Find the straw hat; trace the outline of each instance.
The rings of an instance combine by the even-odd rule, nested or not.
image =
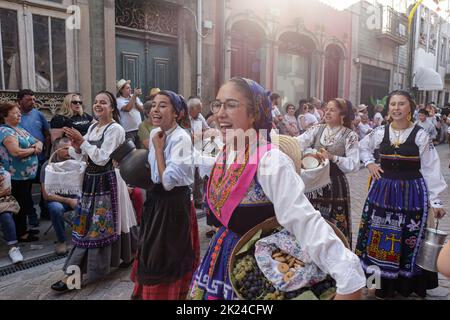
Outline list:
[[[117,85],[117,89],[118,93],[126,84],[131,84],[131,80],[128,80],[122,79],[118,81],[116,87]]]
[[[369,107],[368,106],[364,104],[360,104],[357,108],[356,106],[357,111],[360,112],[365,110]]]
[[[284,135],[280,135],[272,134],[272,141],[274,145],[278,146],[278,148],[290,158],[291,158],[294,163],[297,173],[300,174],[302,165],[302,161],[301,150],[299,145],[296,139],[292,137]]]
[[[150,91],[150,92],[149,96],[154,96],[160,92],[162,91],[158,88],[152,88]]]

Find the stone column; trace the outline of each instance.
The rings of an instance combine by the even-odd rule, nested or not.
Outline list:
[[[105,74],[105,88],[115,94],[116,88],[116,79],[116,70],[116,54],[115,39],[116,41],[115,32],[115,0],[105,0],[104,7],[104,44],[105,48],[104,52]]]
[[[76,38],[78,39],[77,44],[78,53],[79,91],[81,95],[82,95],[85,107],[85,111],[91,113],[91,108],[87,107],[92,105],[91,68],[91,52],[90,47],[91,43],[90,34],[90,25],[89,2],[88,0],[78,0],[76,4],[80,7],[81,13],[80,20],[80,25],[81,29],[77,32]]]

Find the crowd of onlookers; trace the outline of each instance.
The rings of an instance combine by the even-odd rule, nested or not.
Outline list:
[[[278,129],[280,134],[287,135],[294,137],[301,135],[309,128],[319,123],[324,123],[324,109],[327,104],[314,97],[310,99],[303,99],[299,100],[298,105],[288,102],[281,107],[281,96],[276,93],[272,93],[270,98],[272,102],[272,109],[273,125],[274,129]],[[447,141],[447,137],[450,124],[448,117],[450,113],[450,103],[447,103],[444,108],[438,108],[434,102],[428,102],[430,103],[418,105],[414,117],[415,123],[424,129],[430,136],[434,144],[439,144]],[[360,141],[375,128],[382,125],[386,124],[388,118],[386,110],[384,105],[378,104],[372,107],[362,104],[353,107],[354,114],[353,129],[358,135]]]

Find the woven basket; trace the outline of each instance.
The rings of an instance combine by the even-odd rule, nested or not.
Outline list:
[[[230,281],[234,291],[240,300],[245,300],[240,294],[234,282],[234,278],[231,276],[233,271],[236,259],[241,257],[236,255],[246,243],[251,240],[256,233],[261,229],[263,234],[268,233],[274,229],[281,226],[280,225],[274,216],[257,225],[243,235],[236,245],[232,252],[228,267],[228,273],[230,276]],[[343,233],[331,222],[327,221],[327,222],[332,228],[340,240],[342,241],[346,248],[350,248],[348,241]]]

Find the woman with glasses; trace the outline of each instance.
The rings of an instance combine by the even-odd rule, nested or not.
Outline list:
[[[199,246],[198,229],[195,210],[191,201],[191,192],[189,187],[194,181],[194,164],[192,140],[186,129],[190,129],[190,124],[187,106],[183,97],[171,91],[162,91],[155,95],[150,112],[151,119],[156,128],[150,134],[148,159],[150,167],[152,181],[155,185],[148,193],[147,204],[142,216],[138,245],[138,252],[131,276],[132,280],[135,284],[131,299],[140,300],[185,300],[192,275],[198,263],[200,249]]]
[[[402,91],[395,91],[388,96],[387,103],[390,121],[387,125],[377,127],[360,142],[359,148],[362,161],[369,171],[372,178],[367,199],[363,209],[356,250],[356,254],[360,257],[364,270],[376,265],[381,271],[381,288],[376,290],[375,295],[379,298],[394,297],[396,292],[406,297],[415,292],[419,297],[426,297],[426,289],[432,289],[438,286],[438,274],[425,271],[416,265],[418,250],[423,241],[430,208],[433,208],[435,218],[442,218],[445,214],[439,195],[448,188],[440,170],[440,160],[438,154],[427,133],[421,128],[414,124],[413,116],[416,105],[409,93]],[[379,149],[380,165],[375,163],[374,152]]]
[[[257,82],[243,78],[233,78],[223,85],[211,105],[212,110],[216,115],[225,146],[216,159],[208,183],[206,200],[218,230],[212,239],[204,257],[192,280],[189,298],[205,300],[232,300],[237,298],[230,282],[228,267],[233,250],[242,235],[260,223],[275,216],[279,223],[289,231],[303,244],[312,260],[324,271],[330,274],[337,282],[337,299],[359,299],[361,290],[367,282],[357,257],[337,238],[332,229],[310,203],[304,194],[305,186],[300,176],[296,173],[293,161],[286,155],[272,146],[270,136],[272,125],[271,105],[266,91]]]
[[[59,138],[64,137],[63,127],[73,128],[80,132],[84,137],[93,121],[93,117],[83,111],[83,103],[80,96],[76,94],[68,94],[65,98],[61,107],[57,115],[56,115],[51,119],[50,124],[51,130],[50,130],[52,142]]]

